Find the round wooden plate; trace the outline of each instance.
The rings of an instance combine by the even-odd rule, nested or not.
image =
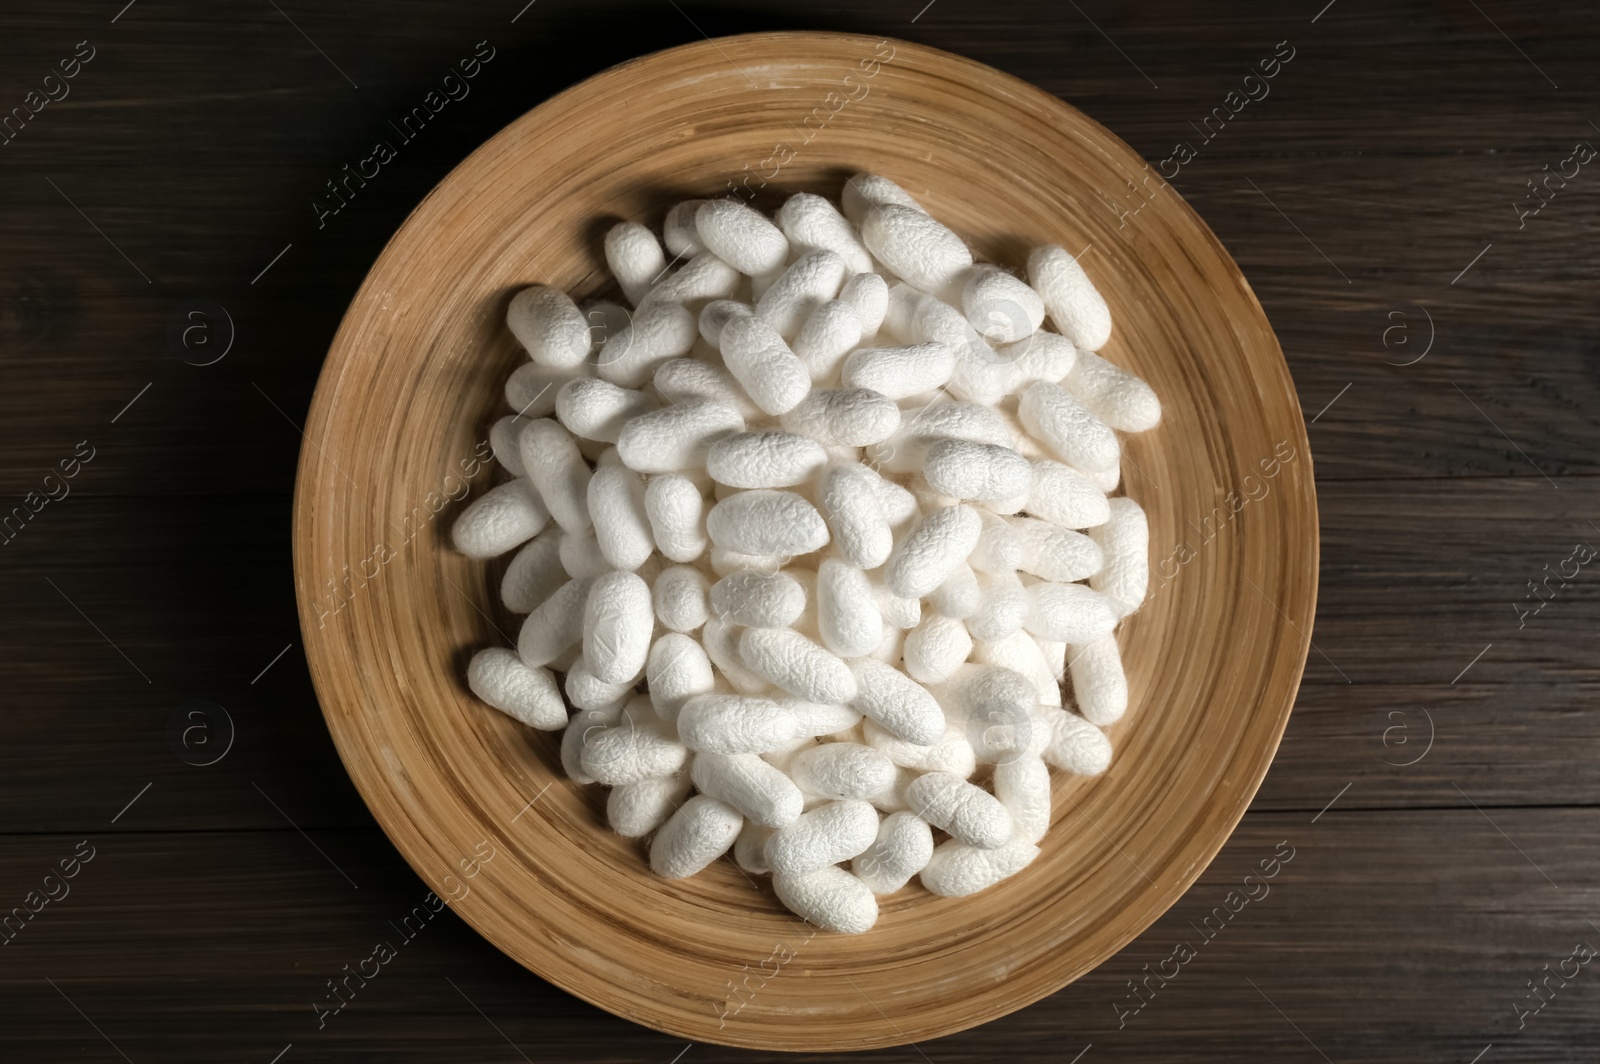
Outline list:
[[[340,756],[377,819],[416,871],[490,942],[547,980],[615,1014],[685,1038],[772,1050],[867,1049],[924,1040],[984,1023],[1049,995],[1106,960],[1177,900],[1227,839],[1269,766],[1292,705],[1308,648],[1318,570],[1317,513],[1304,425],[1277,340],[1240,271],[1197,215],[1126,144],[1070,106],[993,68],[908,42],[839,34],[767,33],[682,46],[611,69],[538,106],[473,153],[412,214],[372,268],[337,334],[312,403],[297,483],[294,546],[300,613],[312,675]],[[533,281],[591,295],[606,286],[601,237],[620,218],[657,224],[674,201],[738,191],[768,211],[797,189],[837,195],[847,174],[866,168],[892,177],[989,260],[1020,267],[1031,244],[1054,241],[1080,256],[1113,310],[1116,331],[1104,354],[1147,378],[1165,403],[1160,427],[1126,440],[1124,487],[1149,512],[1153,571],[1150,602],[1120,629],[1133,709],[1111,732],[1117,758],[1100,779],[1056,779],[1055,824],[1026,871],[970,899],[938,899],[914,885],[884,901],[878,925],[860,937],[813,932],[726,860],[685,882],[649,874],[641,846],[605,828],[601,787],[578,788],[560,773],[557,735],[535,733],[476,701],[464,687],[464,666],[475,647],[514,644],[517,619],[498,608],[498,567],[470,561],[448,548],[450,520],[494,481],[485,433],[504,410],[503,381],[523,356],[502,321],[509,295]]]

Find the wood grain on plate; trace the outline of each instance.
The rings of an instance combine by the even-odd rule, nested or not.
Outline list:
[[[1056,990],[1109,957],[1172,904],[1220,847],[1249,802],[1279,742],[1306,655],[1317,573],[1317,525],[1310,458],[1298,406],[1275,338],[1241,274],[1203,223],[1174,194],[1141,212],[1138,250],[1121,239],[1102,199],[1143,165],[1132,151],[1082,114],[1024,83],[970,61],[900,41],[812,33],[756,35],[682,47],[616,68],[556,97],[510,126],[460,165],[411,216],[362,285],[332,348],[311,409],[296,495],[295,554],[301,617],[313,677],[340,754],[377,819],[419,874],[434,882],[485,838],[502,848],[457,911],[487,939],[549,980],[622,1016],[693,1039],[772,1049],[868,1048],[933,1037],[994,1019]],[[1057,820],[1039,860],[1024,873],[972,899],[936,899],[916,887],[885,901],[879,925],[862,937],[813,934],[727,861],[688,881],[666,882],[645,871],[638,846],[603,829],[599,788],[581,789],[560,777],[555,736],[534,734],[466,694],[462,672],[472,648],[511,639],[485,567],[450,552],[435,521],[373,581],[333,599],[330,587],[403,533],[404,518],[447,484],[502,410],[501,383],[521,356],[501,321],[509,293],[535,281],[592,294],[603,285],[600,237],[619,218],[657,221],[672,201],[722,193],[747,165],[767,176],[758,206],[800,189],[836,193],[846,174],[865,167],[893,177],[969,240],[979,256],[1015,265],[1031,242],[1051,241],[1080,253],[1117,316],[1107,355],[1147,377],[1165,401],[1163,425],[1127,443],[1126,489],[1150,511],[1153,544],[1193,539],[1193,553],[1121,633],[1137,707],[1113,732],[1119,757],[1102,779],[1057,781]],[[1221,519],[1230,534],[1200,538]],[[794,149],[774,167],[774,144]],[[751,981],[778,964],[783,976]]]

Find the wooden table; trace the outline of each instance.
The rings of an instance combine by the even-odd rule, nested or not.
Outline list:
[[[623,58],[708,35],[787,27],[857,30],[948,47],[1036,82],[1096,117],[1171,175],[1179,141],[1191,146],[1172,183],[1214,228],[1248,275],[1282,339],[1311,429],[1323,519],[1322,598],[1305,685],[1276,764],[1237,834],[1189,893],[1126,951],[1060,994],[974,1032],[875,1055],[890,1061],[1591,1061],[1600,1031],[1600,974],[1578,964],[1600,945],[1597,670],[1600,356],[1596,349],[1600,169],[1576,162],[1600,143],[1596,24],[1582,12],[1511,2],[1230,5],[984,2],[751,4],[563,2],[210,5],[73,1],[0,14],[6,108],[17,106],[0,157],[0,449],[9,522],[0,536],[4,713],[0,715],[0,906],[40,909],[0,931],[0,1059],[23,1061],[735,1061],[758,1055],[666,1038],[581,1004],[504,959],[446,910],[406,937],[393,930],[428,892],[375,828],[334,755],[305,672],[289,573],[290,492],[305,410],[324,351],[364,271],[405,214],[467,151],[552,92]],[[452,101],[334,214],[327,190],[463,59],[494,49],[466,99]],[[399,953],[335,1014],[328,988],[384,940]],[[1245,874],[1274,853],[1292,853],[1264,894],[1240,904]]]

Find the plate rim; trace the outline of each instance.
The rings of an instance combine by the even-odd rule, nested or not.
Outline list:
[[[396,827],[381,814],[394,787],[374,787],[353,769],[354,748],[348,751],[336,721],[339,709],[329,703],[331,658],[317,633],[312,602],[317,592],[310,553],[320,459],[311,441],[323,437],[332,419],[337,381],[347,359],[356,354],[360,310],[370,304],[377,277],[419,216],[464,170],[535,115],[628,70],[685,53],[721,51],[721,45],[819,40],[881,42],[933,56],[989,78],[1002,78],[1013,94],[1082,122],[1132,158],[1144,161],[1121,137],[1069,102],[1016,75],[957,53],[892,36],[829,30],[768,30],[717,37],[659,49],[612,64],[547,97],[502,126],[447,171],[398,224],[368,268],[346,308],[318,372],[308,411],[296,470],[291,527],[296,606],[307,663],[323,720],[346,772],[389,844],[425,883],[431,880],[421,861],[396,839]],[[1061,991],[1123,951],[1184,896],[1230,840],[1274,762],[1303,682],[1320,588],[1320,511],[1307,426],[1277,334],[1242,269],[1205,220],[1169,181],[1166,188],[1236,282],[1262,325],[1273,356],[1274,386],[1281,386],[1293,442],[1305,467],[1303,496],[1296,501],[1306,509],[1305,557],[1297,567],[1307,574],[1303,617],[1287,618],[1300,635],[1291,660],[1292,676],[1270,730],[1270,741],[1242,751],[1226,764],[1232,767],[1243,756],[1250,778],[1234,788],[1232,804],[1219,810],[1223,826],[1165,891],[1152,896],[1148,912],[1126,924],[1103,957],[1038,993],[1023,993],[990,1015],[943,1026],[923,1038],[953,1035],[1002,1018]],[[911,1036],[866,1042],[824,1042],[809,1048],[765,1044],[674,1029],[621,1011],[617,1005],[537,969],[470,908],[450,906],[474,932],[540,980],[606,1012],[654,1030],[709,1043],[782,1052],[861,1051],[911,1043]]]

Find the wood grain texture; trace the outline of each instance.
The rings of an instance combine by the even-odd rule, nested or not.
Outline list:
[[[1223,852],[1179,901],[1128,948],[1047,1001],[974,1030],[870,1053],[818,1052],[799,1059],[837,1064],[865,1059],[903,1064],[1013,1058],[1033,1064],[1060,1064],[1092,1044],[1091,1055],[1119,1061],[1236,1062],[1244,1045],[1286,1062],[1321,1060],[1304,1036],[1333,1060],[1469,1060],[1489,1041],[1519,1061],[1579,1061],[1600,1031],[1600,988],[1587,969],[1521,1030],[1509,1005],[1527,994],[1526,981],[1586,940],[1593,944],[1591,884],[1600,872],[1595,850],[1569,844],[1600,833],[1600,813],[1593,809],[1492,809],[1493,823],[1471,808],[1383,814],[1335,809],[1311,825],[1312,813],[1248,813]],[[615,1018],[536,978],[482,942],[451,905],[422,923],[399,926],[441,882],[417,879],[377,832],[314,832],[311,837],[361,888],[352,888],[306,840],[292,832],[201,832],[159,835],[91,833],[96,852],[60,903],[47,906],[6,951],[0,982],[15,1021],[5,1046],[17,1060],[123,1061],[72,1006],[79,1006],[131,1060],[258,1060],[266,1063],[289,1043],[288,1059],[436,1061],[444,1054],[499,1064],[549,1061],[670,1063],[686,1042]],[[81,835],[46,835],[0,842],[8,889],[71,850]],[[334,1014],[328,980],[345,978],[383,942],[396,954]],[[1129,981],[1147,978],[1182,942],[1197,953],[1165,987],[1151,980],[1144,1007],[1132,1016]],[[755,1053],[696,1042],[681,1062],[748,1063]],[[809,978],[805,949],[758,993]],[[1279,852],[1293,856],[1262,884],[1259,863]],[[105,963],[110,949],[131,960],[119,968]],[[1230,893],[1258,895],[1241,907]],[[1539,867],[1517,854],[1507,834]]]
[[[377,830],[324,732],[295,622],[289,540],[293,467],[316,375],[350,297],[406,214],[471,150],[548,96],[614,63],[709,34],[815,27],[910,38],[996,66],[1070,102],[1131,144],[1154,168],[1280,39],[1299,49],[1293,63],[1173,181],[1247,275],[1283,345],[1315,453],[1323,548],[1316,644],[1311,654],[1296,710],[1252,811],[1185,897],[1119,955],[1057,994],[976,1030],[896,1049],[809,1059],[962,1062],[1306,1061],[1474,1061],[1588,1062],[1599,1034],[1590,969],[1520,1031],[1510,1005],[1542,967],[1566,956],[1600,908],[1593,864],[1597,594],[1589,568],[1521,631],[1510,602],[1600,511],[1596,408],[1600,200],[1585,173],[1519,232],[1512,203],[1600,119],[1600,33],[1580,12],[1518,0],[1223,4],[920,0],[900,4],[591,0],[575,5],[474,0],[279,6],[160,4],[63,0],[0,14],[0,53],[15,106],[35,77],[87,36],[100,55],[0,156],[0,494],[12,505],[82,438],[100,448],[93,464],[0,555],[0,913],[21,903],[59,847],[87,837],[110,848],[0,956],[0,1058],[143,1062],[296,1061],[748,1061],[765,1055],[676,1040],[582,1004],[514,963],[453,917],[411,945],[356,1002],[318,1030],[313,996],[428,891]],[[319,230],[310,206],[325,184],[483,38],[501,54],[351,206]],[[1282,838],[1300,855],[1150,1007],[1120,1030],[1111,1007]],[[179,300],[197,295],[223,304],[239,326],[235,349],[212,367],[184,366],[165,333]],[[209,769],[180,762],[163,733],[178,704],[214,697],[240,724],[231,754]],[[1440,335],[1423,362],[1382,340],[1399,310],[1417,338],[1426,307]],[[1438,737],[1423,761],[1394,741],[1425,731],[1428,710]],[[294,823],[360,883],[354,891]],[[97,627],[152,677],[147,685]],[[1511,437],[1478,416],[1453,380]],[[1561,884],[1551,889],[1516,846]]]
[[[836,34],[764,34],[686,46],[617,68],[554,98],[473,153],[408,220],[365,281],[335,341],[308,418],[296,504],[296,569],[308,658],[336,745],[374,814],[415,868],[448,868],[481,837],[505,838],[507,851],[457,911],[512,957],[591,1003],[684,1037],[763,1049],[876,1048],[947,1034],[1010,1013],[1092,969],[1161,914],[1220,847],[1264,773],[1295,697],[1314,608],[1317,540],[1310,456],[1281,353],[1244,280],[1209,232],[1176,196],[1147,209],[1139,253],[1119,243],[1097,197],[1140,168],[1136,155],[1080,113],[997,71],[911,43]],[[639,846],[598,830],[600,794],[561,777],[554,736],[533,734],[466,696],[461,673],[471,648],[512,640],[490,616],[489,570],[444,548],[439,524],[383,582],[385,597],[355,593],[336,611],[328,591],[349,565],[395,535],[395,514],[438,489],[504,408],[500,384],[521,354],[502,323],[508,293],[533,281],[588,294],[604,285],[600,239],[617,217],[658,223],[673,201],[722,193],[741,159],[759,174],[753,202],[770,207],[795,189],[835,192],[848,173],[867,168],[897,180],[986,259],[1020,267],[1031,244],[1058,243],[1084,256],[1118,323],[1104,355],[1144,376],[1164,399],[1161,429],[1126,443],[1127,490],[1147,509],[1157,544],[1206,528],[1121,633],[1136,709],[1110,733],[1120,752],[1111,772],[1093,781],[1057,778],[1058,824],[1029,870],[974,898],[940,900],[916,888],[882,901],[879,923],[864,936],[816,935],[725,861],[682,883],[659,880],[645,869]],[[740,966],[782,965],[790,951],[801,975],[745,996]],[[788,139],[794,156],[768,174],[760,161]],[[799,141],[809,120],[828,136]],[[818,98],[817,79],[841,91]]]
[[[0,615],[0,646],[7,648],[9,694],[19,706],[56,707],[0,716],[0,830],[67,830],[157,779],[141,813],[141,828],[274,829],[284,821],[249,785],[252,774],[268,792],[297,794],[296,821],[309,828],[371,825],[328,744],[305,741],[321,727],[290,602],[280,594],[290,578],[282,500],[249,496],[73,497],[40,517],[51,522],[10,545],[12,566],[0,571],[0,594],[30,608]],[[1536,478],[1326,481],[1319,486],[1323,545],[1319,615],[1300,697],[1257,807],[1313,809],[1358,773],[1386,784],[1366,800],[1387,806],[1438,805],[1439,794],[1414,788],[1417,776],[1448,756],[1481,775],[1497,805],[1535,794],[1541,804],[1591,801],[1600,777],[1588,707],[1600,686],[1591,633],[1600,607],[1600,586],[1577,579],[1521,628],[1515,606],[1532,607],[1527,582],[1567,556],[1584,533],[1591,502],[1571,477],[1558,492]],[[242,740],[227,761],[200,773],[170,755],[164,729],[173,708],[193,696],[217,699],[235,716]],[[1428,763],[1406,773],[1383,766],[1416,756],[1399,741],[1428,727],[1418,706],[1432,714],[1441,738]],[[138,555],[104,554],[106,528],[139,529]],[[153,681],[150,685],[48,583],[53,578]],[[1575,757],[1561,772],[1548,771],[1552,750],[1564,744]],[[392,602],[388,566],[369,590],[380,602]],[[410,561],[435,548],[418,538],[404,552]],[[250,681],[290,642],[290,652],[255,684]],[[202,543],[184,537],[199,526],[216,534]],[[80,769],[86,763],[102,766],[88,787]],[[435,518],[442,529],[457,510],[452,506]],[[1175,543],[1154,545],[1164,557]]]

